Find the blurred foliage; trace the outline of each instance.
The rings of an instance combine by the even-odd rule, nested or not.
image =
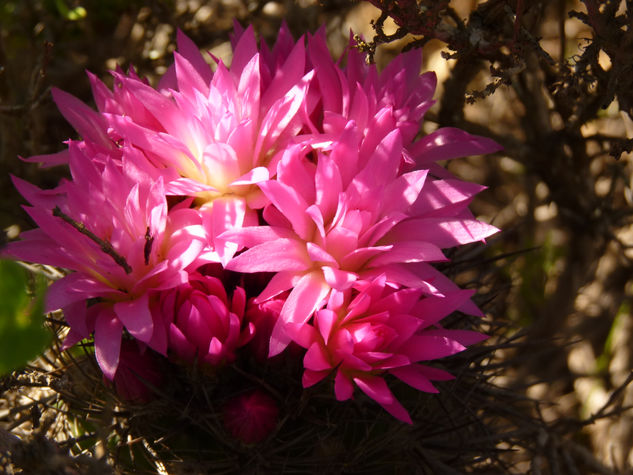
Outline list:
[[[44,305],[44,296],[47,285],[45,277],[30,274],[27,270],[15,262],[0,259],[0,374],[4,374],[10,371],[24,366],[30,361],[36,357],[50,344],[52,339],[51,332],[44,327],[43,309]]]

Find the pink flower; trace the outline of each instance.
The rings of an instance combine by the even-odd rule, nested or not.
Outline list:
[[[277,423],[279,411],[277,404],[269,395],[260,390],[256,390],[243,394],[228,402],[224,409],[224,424],[229,433],[246,444],[252,444],[260,442],[266,438],[273,430]]]
[[[474,219],[466,207],[472,198],[482,187],[455,180],[428,180],[426,169],[400,173],[404,154],[400,129],[382,128],[383,120],[390,124],[391,111],[385,110],[368,133],[362,130],[351,120],[341,134],[329,145],[316,150],[316,164],[307,158],[308,147],[298,145],[287,148],[279,164],[276,179],[258,184],[270,201],[263,214],[268,226],[245,227],[226,232],[222,237],[249,248],[228,262],[227,269],[239,272],[277,272],[257,300],[261,302],[291,288],[271,338],[270,355],[279,354],[291,340],[283,328],[290,323],[305,324],[325,302],[332,290],[344,291],[352,287],[355,281],[385,273],[389,286],[421,288],[428,294],[440,294],[439,289],[414,271],[422,264],[446,260],[442,249],[482,240],[497,231],[494,227]],[[424,266],[420,272],[429,274]]]
[[[241,287],[236,287],[230,301],[228,297],[222,281],[213,276],[196,273],[189,274],[189,281],[173,289],[161,293],[158,303],[154,310],[154,314],[157,319],[162,319],[168,330],[169,340],[169,350],[176,359],[189,363],[197,362],[202,365],[214,366],[235,360],[235,351],[251,339],[254,332],[254,325],[243,321],[247,295]]]
[[[168,211],[162,178],[153,182],[137,171],[138,151],[124,147],[120,159],[113,160],[104,154],[97,154],[95,161],[86,155],[88,147],[83,143],[69,142],[69,159],[73,181],[64,182],[56,189],[43,191],[19,179],[14,179],[17,188],[33,206],[25,209],[40,228],[22,233],[21,240],[10,244],[6,253],[18,259],[57,266],[75,271],[52,284],[47,295],[47,311],[62,308],[70,329],[64,345],[68,347],[93,333],[97,360],[106,377],[112,381],[119,362],[122,332],[124,328],[134,337],[162,354],[167,350],[166,329],[152,317],[149,305],[151,292],[171,288],[187,281],[187,270],[208,261],[204,257],[206,242],[199,215],[193,210],[178,206]]]
[[[90,145],[101,150],[116,150],[116,145],[134,146],[144,156],[143,172],[154,177],[163,176],[166,194],[193,197],[202,217],[208,240],[215,250],[217,262],[226,263],[237,250],[237,245],[217,237],[225,230],[257,223],[257,210],[267,203],[256,184],[274,176],[280,152],[304,125],[302,114],[311,73],[304,74],[305,52],[303,40],[295,44],[282,66],[283,72],[272,78],[265,78],[269,73],[258,52],[252,28],[247,28],[236,43],[230,70],[219,60],[215,71],[208,65],[192,41],[178,31],[178,52],[174,53],[175,62],[162,79],[157,91],[133,73],[114,72],[114,89],[110,90],[94,76],[90,75],[98,113],[68,94],[54,89],[54,97],[62,113]],[[60,156],[32,158],[58,164]]]
[[[146,348],[141,348],[138,343],[130,340],[126,340],[122,342],[120,356],[120,360],[113,381],[116,392],[123,399],[129,402],[138,403],[145,403],[151,401],[154,397],[154,392],[150,385],[156,388],[160,387],[163,382],[163,374],[159,367],[158,357]]]
[[[449,356],[464,350],[466,346],[484,340],[485,336],[476,332],[461,330],[447,330],[439,327],[438,322],[466,302],[473,292],[464,290],[457,290],[442,296],[427,296],[422,298],[422,289],[395,290],[386,285],[386,277],[382,275],[370,282],[357,281],[352,288],[342,292],[332,291],[326,307],[317,311],[312,325],[288,324],[287,331],[292,339],[305,348],[303,385],[308,388],[335,371],[335,393],[338,400],[351,399],[355,385],[399,420],[411,423],[409,414],[393,395],[383,378],[384,374],[391,374],[420,391],[438,392],[430,381],[452,379],[451,375],[445,371],[417,364],[422,361],[428,361]]]

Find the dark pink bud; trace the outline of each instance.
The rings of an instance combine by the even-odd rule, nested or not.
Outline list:
[[[120,398],[129,402],[140,403],[144,403],[148,402],[154,398],[154,393],[150,386],[159,387],[163,382],[163,377],[159,367],[158,356],[153,352],[146,348],[140,348],[139,344],[134,341],[126,340],[122,342],[119,364],[113,380],[115,389]]]
[[[224,409],[224,424],[228,432],[236,438],[247,444],[251,444],[260,442],[266,438],[273,430],[277,423],[279,411],[278,407],[274,399],[267,394],[260,390],[256,390],[243,394],[228,402]]]

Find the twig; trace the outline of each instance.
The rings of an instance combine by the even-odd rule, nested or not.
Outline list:
[[[85,235],[100,246],[101,250],[113,258],[115,262],[125,270],[126,274],[130,274],[132,272],[132,268],[127,262],[125,258],[116,252],[116,251],[110,243],[102,239],[86,228],[85,224],[75,221],[74,219],[62,212],[58,205],[53,210],[53,216],[59,217],[81,233]]]

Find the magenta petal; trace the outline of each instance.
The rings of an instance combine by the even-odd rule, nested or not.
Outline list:
[[[132,336],[144,342],[149,342],[152,336],[154,326],[152,316],[149,307],[149,303],[148,294],[146,293],[134,300],[119,302],[114,305],[114,309],[120,320]]]
[[[189,363],[192,363],[195,359],[197,350],[187,339],[178,327],[172,323],[169,327],[168,331],[169,335],[169,346],[176,354],[180,358]]]
[[[395,399],[384,380],[380,377],[372,376],[371,375],[354,378],[354,381],[359,387],[364,392],[370,397],[380,404],[391,404]]]
[[[337,313],[329,309],[323,309],[318,311],[315,318],[320,334],[323,339],[325,344],[327,345],[333,328],[338,318]]]
[[[411,151],[419,166],[422,166],[440,160],[447,160],[459,157],[492,153],[503,149],[500,145],[488,138],[472,135],[462,130],[450,127],[446,127],[437,130],[418,141],[413,147]]]
[[[177,43],[178,51],[195,69],[202,79],[205,84],[209,84],[212,78],[212,73],[211,69],[204,59],[198,48],[192,40],[178,28],[177,35]]]
[[[87,336],[76,332],[71,328],[64,339],[63,343],[61,347],[61,351],[66,351],[77,343],[84,339]]]
[[[465,346],[469,346],[488,339],[487,335],[475,331],[463,330],[454,330],[439,329],[435,330],[425,330],[424,335],[433,335],[447,337]]]
[[[381,377],[364,376],[366,377],[358,377],[354,378],[354,381],[362,391],[381,405],[385,410],[398,419],[409,424],[413,423],[407,411],[395,398],[387,386],[386,382]]]
[[[411,365],[389,370],[389,372],[410,386],[424,392],[435,393],[439,392],[433,385],[427,376],[418,365]]]
[[[105,121],[102,116],[75,97],[54,87],[51,91],[55,102],[62,114],[66,119],[84,139],[89,140],[106,148],[107,149],[112,148],[112,143],[109,139],[106,133],[107,126]]]
[[[342,401],[350,399],[353,395],[354,387],[350,380],[342,371],[338,370],[335,379],[335,394],[338,401]]]
[[[421,334],[413,337],[401,347],[400,352],[410,358],[412,362],[427,360],[431,360],[441,358],[455,354],[465,350],[465,346],[456,341],[445,336],[435,335],[429,335]]]
[[[319,343],[315,342],[309,348],[304,357],[304,368],[314,371],[321,371],[328,370],[332,368],[332,366],[328,360],[321,347]]]
[[[94,339],[95,353],[97,361],[106,378],[113,381],[119,362],[123,326],[114,312],[112,308],[105,308],[99,314],[96,319],[95,326]]]
[[[303,374],[302,379],[302,386],[305,388],[312,386],[316,384],[325,378],[330,372],[330,370],[322,371],[314,371],[306,369]]]

